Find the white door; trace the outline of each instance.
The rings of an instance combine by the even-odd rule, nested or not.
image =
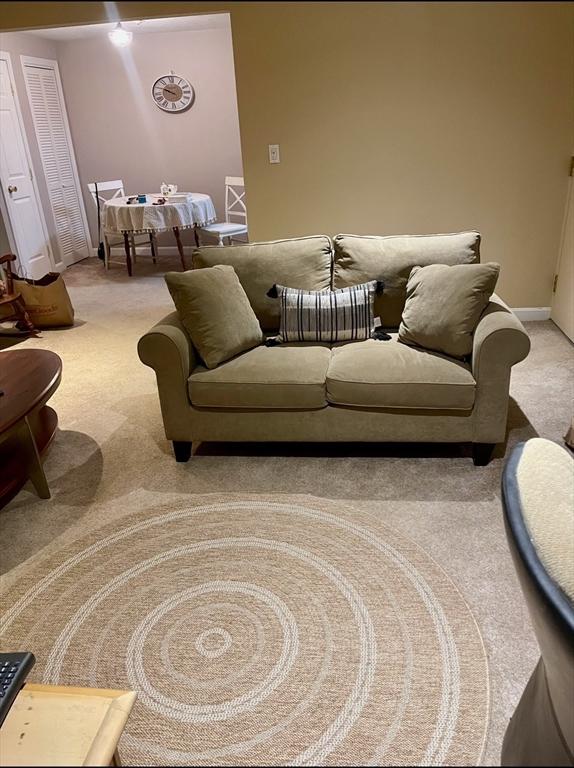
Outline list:
[[[29,278],[38,279],[47,273],[54,270],[40,204],[33,180],[27,145],[13,89],[8,55],[0,52],[0,183],[22,272]]]
[[[574,157],[569,182],[568,195],[558,263],[556,271],[554,291],[552,303],[551,318],[570,339],[574,342]]]
[[[56,62],[22,57],[24,73],[33,120],[55,223],[61,258],[68,265],[90,256],[88,229],[67,119]]]

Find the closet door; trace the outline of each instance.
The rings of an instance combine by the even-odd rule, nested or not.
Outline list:
[[[90,255],[88,229],[65,108],[56,62],[32,59],[22,57],[29,102],[56,228],[61,258],[67,266]]]

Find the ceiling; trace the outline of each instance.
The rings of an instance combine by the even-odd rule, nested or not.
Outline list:
[[[161,32],[192,31],[230,27],[230,16],[226,13],[219,14],[212,14],[154,19],[147,19],[139,21],[122,21],[122,26],[136,34]],[[116,22],[107,23],[36,30],[26,30],[26,34],[32,34],[49,40],[61,42],[100,36],[115,28]]]

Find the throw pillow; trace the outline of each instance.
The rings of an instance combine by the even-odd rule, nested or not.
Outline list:
[[[181,272],[169,272],[165,274],[165,279],[182,323],[189,334],[194,346],[207,368],[213,369],[222,362],[262,343],[263,335],[258,321],[235,272],[232,266],[219,265],[212,267]]]
[[[379,281],[371,281],[366,283],[336,290],[310,291],[275,285],[268,291],[268,296],[280,299],[280,323],[279,340],[285,342],[303,342],[310,341],[332,343],[340,341],[368,339],[373,334],[375,327],[373,312],[374,295],[383,290],[383,284]]]
[[[472,337],[481,315],[487,305],[496,285],[500,268],[496,263],[453,265],[435,264],[422,267],[415,267],[411,270],[406,289],[406,302],[398,335],[399,341],[443,353],[456,358],[463,358],[471,353],[473,341]]]

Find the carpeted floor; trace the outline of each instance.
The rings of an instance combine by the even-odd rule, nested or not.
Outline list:
[[[41,502],[27,487],[0,514],[3,538],[13,543],[2,551],[1,566],[11,581],[26,569],[26,561],[58,538],[125,515],[144,513],[159,505],[180,506],[196,494],[306,494],[348,503],[410,537],[441,565],[460,590],[475,617],[484,640],[490,669],[491,708],[484,763],[497,764],[504,729],[538,656],[528,618],[507,549],[501,515],[499,487],[503,459],[501,451],[487,468],[474,468],[467,447],[450,446],[240,445],[202,445],[187,465],[177,465],[163,435],[153,371],[140,364],[136,351],[137,338],[172,307],[160,272],[138,261],[132,280],[117,266],[107,276],[94,258],[67,271],[65,276],[76,310],[76,327],[47,333],[22,345],[55,350],[64,359],[63,383],[50,402],[60,414],[60,429],[45,463],[53,497]],[[572,344],[549,322],[527,324],[534,345],[530,356],[513,370],[508,447],[537,434],[561,442],[571,418],[574,389],[574,354]],[[168,259],[160,268],[178,268]]]

